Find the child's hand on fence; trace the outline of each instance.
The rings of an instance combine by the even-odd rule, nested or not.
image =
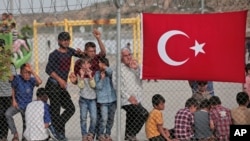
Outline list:
[[[70,81],[74,84],[76,83],[77,79],[76,74],[75,76],[74,72],[71,72],[69,76]]]
[[[101,75],[100,73],[101,77],[101,79],[104,79],[105,77],[105,71],[101,71]]]

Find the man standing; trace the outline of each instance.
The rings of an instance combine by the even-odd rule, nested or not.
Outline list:
[[[68,32],[61,32],[58,36],[58,42],[59,48],[50,53],[48,61],[46,68],[46,72],[49,76],[45,87],[48,93],[48,95],[50,102],[51,107],[50,111],[51,113],[52,123],[56,130],[58,134],[59,140],[63,141],[67,140],[65,136],[65,125],[67,122],[73,115],[75,111],[75,107],[71,99],[71,97],[66,88],[67,88],[67,83],[68,75],[70,70],[71,60],[72,56],[80,57],[80,49],[76,50],[72,48],[69,47],[70,40],[70,36]],[[62,107],[64,110],[61,114],[60,110]]]
[[[122,107],[126,112],[126,123],[125,136],[125,140],[133,141],[137,141],[136,136],[139,132],[144,124],[148,116],[148,111],[141,105],[142,95],[142,82],[139,77],[140,75],[140,69],[138,64],[136,60],[132,58],[132,54],[128,48],[123,48],[121,51],[121,57],[122,62],[121,67],[121,83],[122,81],[121,88]]]

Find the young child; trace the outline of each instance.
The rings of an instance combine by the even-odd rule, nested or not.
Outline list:
[[[94,137],[96,126],[97,117],[96,102],[96,94],[94,90],[96,84],[92,74],[92,70],[90,70],[90,66],[91,66],[90,62],[90,58],[88,56],[84,56],[79,62],[81,67],[79,71],[80,74],[75,75],[73,72],[70,75],[70,79],[72,83],[77,84],[80,89],[79,95],[80,95],[79,101],[80,111],[80,119],[81,127],[82,141],[91,141],[95,138]],[[87,114],[88,110],[90,114],[90,124],[88,132],[87,130]]]
[[[42,82],[42,81],[38,75],[33,71],[30,65],[31,64],[23,64],[20,69],[20,75],[16,75],[13,80],[12,83],[12,106],[8,108],[8,109],[5,114],[9,128],[10,128],[12,134],[14,134],[13,139],[12,141],[17,141],[19,140],[17,131],[13,117],[15,115],[20,112],[22,117],[23,123],[23,130],[24,132],[26,127],[25,120],[25,110],[27,105],[31,102],[32,102],[33,92],[35,86],[39,86]]]
[[[247,93],[245,92],[239,92],[236,97],[236,100],[239,106],[238,107],[231,110],[231,114],[233,122],[233,124],[238,125],[250,125],[250,109],[247,108],[247,106],[249,102],[249,97]]]
[[[204,99],[200,104],[200,110],[196,111],[194,114],[194,120],[195,134],[194,136],[197,141],[213,141],[213,135],[211,127],[212,126],[210,122],[209,115],[210,103],[208,99]]]
[[[25,111],[26,129],[24,132],[24,137],[29,141],[47,141],[49,137],[49,133],[51,133],[50,136],[54,139],[52,140],[56,140],[55,136],[57,135],[52,133],[56,133],[54,131],[54,129],[51,124],[51,119],[49,111],[49,105],[47,104],[48,96],[47,96],[45,88],[39,88],[36,93],[37,99],[36,101],[31,101],[33,102],[29,103]]]
[[[109,66],[109,62],[107,58],[101,58],[99,59],[99,63],[100,71],[95,72],[95,76],[96,88],[95,88],[97,96],[97,103],[99,104],[101,111],[101,119],[98,131],[98,140],[101,141],[112,141],[112,138],[110,137],[111,133],[111,130],[113,126],[115,113],[117,107],[116,106],[116,94],[113,86],[112,79],[112,75],[113,71],[112,70]]]
[[[146,122],[145,127],[147,137],[149,140],[150,141],[171,141],[170,136],[169,138],[170,134],[168,130],[169,129],[167,129],[163,127],[164,123],[163,119],[163,115],[161,111],[165,109],[165,101],[164,97],[163,97],[159,94],[155,94],[152,98],[153,109],[149,114],[149,116]]]
[[[207,81],[197,81],[198,86],[198,90],[193,94],[193,98],[195,98],[198,102],[200,106],[201,101],[206,100],[204,99],[208,99],[212,96],[211,95],[207,89],[208,83]]]
[[[198,103],[196,99],[194,98],[190,98],[186,101],[185,106],[185,108],[183,109],[181,109],[176,113],[175,118],[174,134],[176,139],[187,141],[193,139],[194,135],[194,117],[193,113],[196,112],[198,105]]]
[[[217,96],[212,96],[209,100],[209,101],[211,104],[210,115],[210,119],[213,124],[214,124],[215,136],[216,140],[219,141],[229,141],[230,131],[230,125],[232,124],[232,120],[230,110],[226,108],[221,105],[221,101],[219,97]]]

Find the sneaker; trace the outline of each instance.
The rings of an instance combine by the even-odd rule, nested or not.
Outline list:
[[[110,135],[106,134],[105,136],[107,141],[112,141],[112,139]]]
[[[48,129],[48,131],[50,138],[54,141],[58,141],[58,136],[56,131],[52,125],[50,125]]]
[[[57,135],[58,137],[58,141],[68,141],[68,139],[64,136],[66,135],[62,133],[58,133]]]
[[[94,141],[94,134],[90,133],[88,133],[88,138],[87,136],[88,140],[89,141]]]
[[[131,136],[127,135],[125,138],[126,141],[137,141],[139,140],[135,137],[137,136]]]
[[[98,137],[98,141],[106,141],[106,139],[105,135],[99,135]]]

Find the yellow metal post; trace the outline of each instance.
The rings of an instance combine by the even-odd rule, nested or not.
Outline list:
[[[36,20],[34,20],[33,25],[33,38],[34,42],[33,40],[34,44],[33,51],[34,51],[35,63],[35,70],[38,75],[39,73],[39,65],[38,61],[39,63],[38,54],[38,41],[37,28],[37,24]]]
[[[142,58],[141,57],[141,38],[140,34],[141,36],[140,31],[141,31],[140,28],[140,17],[139,15],[136,19],[136,28],[137,32],[136,30],[137,34],[137,37],[136,35],[137,41],[136,39],[137,45],[137,54],[138,52],[137,57],[137,58],[140,64]]]

